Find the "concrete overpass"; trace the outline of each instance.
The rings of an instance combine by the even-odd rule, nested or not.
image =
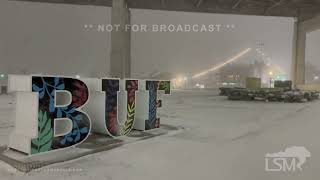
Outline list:
[[[21,0],[23,1],[51,3],[57,3],[81,5],[104,6],[108,6],[112,7],[112,24],[120,24],[122,28],[120,31],[112,32],[111,68],[111,75],[114,77],[118,77],[122,78],[126,77],[130,77],[131,62],[130,57],[130,32],[125,31],[124,25],[130,24],[130,8],[176,11],[216,13],[247,15],[274,16],[291,17],[296,17],[293,41],[293,65],[292,69],[294,82],[295,85],[305,85],[305,58],[306,36],[307,33],[315,30],[320,29],[320,4],[320,0]]]

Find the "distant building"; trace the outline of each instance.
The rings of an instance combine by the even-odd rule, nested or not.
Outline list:
[[[264,74],[265,74],[266,64],[262,61],[254,61],[254,63],[250,64],[239,63],[226,65],[225,67],[221,68],[219,72],[220,80],[221,85],[228,84],[233,84],[234,86],[245,87],[247,77],[252,77],[263,78]]]
[[[8,77],[0,77],[0,94],[7,93],[7,80],[8,82],[7,78]]]
[[[306,65],[306,83],[320,83],[320,70],[315,66],[309,62],[307,62]]]
[[[245,87],[246,83],[246,78],[249,77],[254,77],[264,79],[268,79],[267,75],[266,74],[268,67],[264,61],[259,61],[255,60],[254,62],[250,64],[240,63],[234,63],[228,64],[216,71],[212,72],[205,76],[200,79],[197,80],[198,84],[199,83],[207,85],[205,86],[211,88],[215,88],[223,86],[230,86]]]

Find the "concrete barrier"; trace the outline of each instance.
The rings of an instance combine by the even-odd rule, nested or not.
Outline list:
[[[297,85],[296,87],[301,90],[304,91],[313,91],[317,90],[320,91],[320,84],[305,84],[303,85]]]
[[[0,86],[0,94],[7,94],[7,86]]]

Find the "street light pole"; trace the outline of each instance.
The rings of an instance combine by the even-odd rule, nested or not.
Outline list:
[[[269,72],[270,78],[270,88],[272,88],[272,80],[273,72],[271,71]]]

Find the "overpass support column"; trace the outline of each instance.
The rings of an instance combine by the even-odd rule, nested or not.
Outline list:
[[[130,11],[127,7],[127,0],[112,0],[112,21],[113,26],[119,26],[113,30],[111,34],[111,47],[110,76],[117,78],[129,78],[131,73],[131,54],[130,50],[131,40],[131,32],[128,28],[130,24]]]
[[[295,64],[294,75],[294,84],[297,85],[301,85],[305,84],[305,60],[306,40],[306,32],[303,27],[302,22],[298,21],[296,21],[295,24],[295,33],[296,37],[294,39],[296,48],[295,51],[295,59],[294,66]]]
[[[307,33],[320,29],[320,16],[318,16],[311,19],[304,21],[298,21],[296,25],[296,36],[293,41],[296,41],[296,51],[294,61],[294,70],[293,68],[294,76],[294,82],[295,86],[300,85],[304,85],[305,83],[305,63],[306,41],[306,37]]]

